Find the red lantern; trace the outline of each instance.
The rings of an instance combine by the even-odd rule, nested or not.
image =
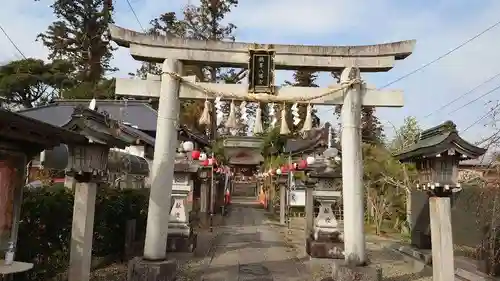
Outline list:
[[[198,160],[201,154],[201,152],[197,150],[193,150],[191,153],[191,156],[193,160]]]
[[[287,173],[288,171],[288,167],[286,166],[282,166],[281,169],[282,173]]]
[[[204,166],[208,166],[209,164],[209,163],[208,159],[206,159],[200,163],[202,164],[200,165]]]
[[[294,171],[296,169],[296,165],[297,164],[293,163],[289,165],[289,169],[290,171]]]
[[[307,168],[307,161],[305,160],[301,160],[298,165],[298,169],[302,169],[300,170]]]

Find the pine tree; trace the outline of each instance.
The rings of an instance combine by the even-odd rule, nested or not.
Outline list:
[[[50,50],[49,59],[62,59],[67,60],[73,64],[76,70],[71,75],[79,82],[76,87],[63,95],[72,97],[85,98],[94,96],[103,98],[114,94],[114,81],[104,79],[105,74],[117,70],[110,65],[113,49],[107,35],[108,24],[113,22],[111,17],[112,7],[111,0],[55,0],[51,6],[57,19],[48,28],[46,32],[38,35],[38,39]]]
[[[374,144],[383,144],[385,137],[383,127],[379,119],[375,115],[375,107],[362,107],[362,115],[361,119],[362,127],[362,140],[367,143]]]

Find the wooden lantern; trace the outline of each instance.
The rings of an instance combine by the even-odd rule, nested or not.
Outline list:
[[[469,159],[474,159],[485,153],[484,149],[475,146],[469,143],[460,137],[453,122],[447,121],[447,122],[422,132],[418,141],[414,144],[403,151],[394,156],[402,162],[408,162],[415,163],[418,171],[418,184],[417,188],[430,191],[433,195],[442,196],[449,196],[453,190],[461,189],[458,180],[458,169],[459,161]]]

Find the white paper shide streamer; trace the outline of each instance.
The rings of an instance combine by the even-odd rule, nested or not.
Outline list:
[[[286,118],[287,117],[286,110],[286,105],[283,105],[283,107],[281,111],[281,119],[280,134],[282,135],[286,135],[290,134],[290,130],[289,130]]]
[[[293,120],[293,125],[296,126],[300,123],[301,119],[300,118],[299,112],[298,105],[297,103],[294,103],[291,108],[292,112]]]
[[[260,107],[260,104],[257,105],[255,120],[253,130],[253,135],[263,133],[262,116],[262,111]]]
[[[242,122],[246,124],[248,121],[247,105],[246,101],[242,101],[239,107],[240,109],[240,117],[242,121]]]
[[[215,107],[216,115],[216,123],[218,127],[222,122],[224,117],[223,106],[223,102],[222,102],[220,97],[216,97],[214,107]]]
[[[277,121],[276,114],[275,110],[274,103],[270,103],[266,106],[268,106],[268,114],[270,122],[270,128],[274,128],[276,125]]]

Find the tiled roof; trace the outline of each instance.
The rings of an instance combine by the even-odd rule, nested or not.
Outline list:
[[[439,154],[451,148],[455,148],[459,153],[470,159],[477,158],[485,153],[485,149],[473,145],[461,138],[458,134],[455,124],[451,121],[446,121],[444,123],[429,129],[422,132],[418,141],[406,149],[393,155],[400,160],[404,161],[415,158],[420,157]]]
[[[150,107],[146,101],[140,101],[130,100],[125,103],[124,101],[112,100],[97,100],[97,110],[100,112],[106,111],[110,116],[113,119],[128,123],[132,126],[137,126],[137,128],[143,131],[156,131],[157,111]],[[60,127],[65,124],[70,120],[75,107],[79,105],[88,106],[91,100],[59,100],[44,106],[21,110],[16,113]]]

